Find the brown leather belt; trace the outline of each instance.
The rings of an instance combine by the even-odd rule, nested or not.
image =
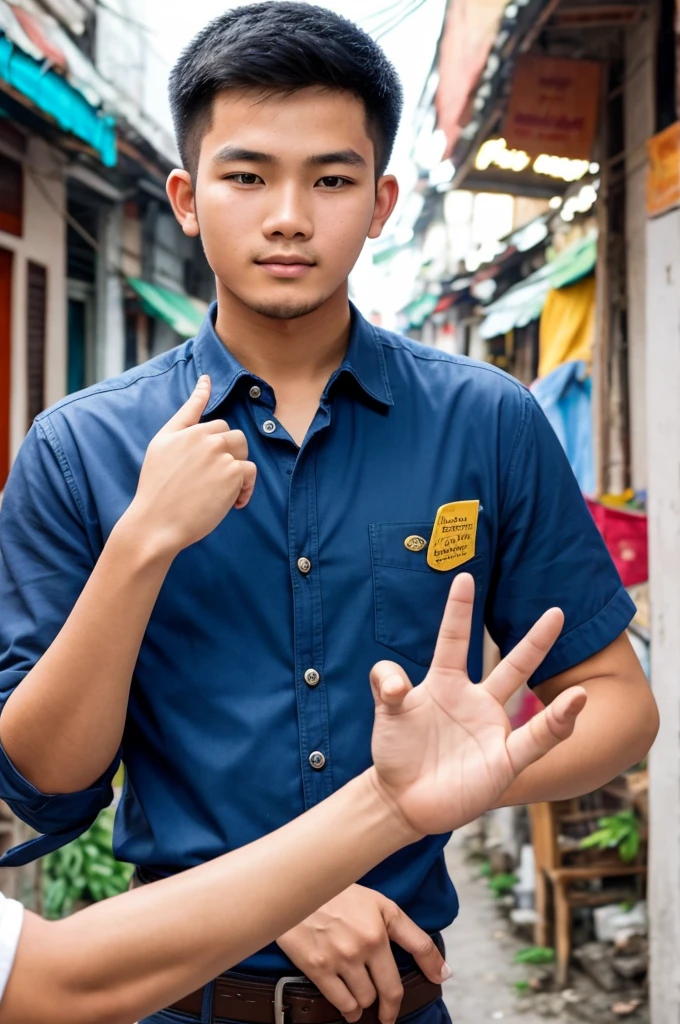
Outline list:
[[[276,981],[236,975],[224,975],[217,979],[214,986],[212,1016],[213,1024],[222,1024],[227,1021],[237,1021],[246,1024],[330,1024],[341,1020],[341,1014],[319,991],[312,983],[301,977],[284,977]],[[401,976],[404,992],[399,1018],[420,1010],[442,996],[441,986],[431,982],[417,969]],[[204,993],[202,989],[172,1004],[168,1009],[201,1019]],[[378,1000],[372,1006],[365,1010],[361,1018],[361,1024],[378,1024]]]

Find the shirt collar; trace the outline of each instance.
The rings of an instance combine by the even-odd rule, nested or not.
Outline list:
[[[352,321],[348,350],[342,364],[333,375],[329,385],[343,373],[351,374],[365,393],[383,405],[393,405],[383,348],[375,328],[363,318],[354,305],[350,304]],[[193,352],[197,375],[208,374],[211,379],[211,397],[204,414],[210,414],[228,397],[237,381],[243,376],[254,378],[253,374],[246,370],[231,353],[218,336],[214,328],[217,308],[216,301],[210,307],[193,344]]]

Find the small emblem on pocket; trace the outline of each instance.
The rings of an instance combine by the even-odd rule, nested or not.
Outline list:
[[[479,508],[481,503],[477,500],[446,503],[438,509],[428,549],[427,560],[429,567],[443,572],[452,569],[474,557],[476,548],[476,538]]]
[[[404,541],[404,545],[409,551],[418,552],[424,549],[427,543],[423,537],[416,535],[409,535]]]

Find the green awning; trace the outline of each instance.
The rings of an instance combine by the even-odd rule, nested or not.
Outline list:
[[[597,238],[589,237],[577,242],[524,280],[511,287],[502,297],[486,307],[484,320],[480,326],[480,335],[485,339],[490,339],[526,325],[540,317],[549,291],[566,287],[591,274],[595,269],[597,254]]]
[[[128,278],[128,282],[140,298],[145,311],[151,316],[161,319],[182,337],[187,338],[197,335],[209,306],[200,300],[179,292],[135,278]]]
[[[576,282],[589,275],[595,269],[597,257],[597,238],[590,236],[579,241],[557,256],[550,264],[550,284],[552,288],[560,289]]]
[[[83,140],[98,152],[104,165],[110,167],[115,166],[117,160],[115,126],[114,118],[94,108],[81,93],[60,76],[22,51],[0,32],[0,78],[31,100],[39,109],[52,117],[61,128]]]
[[[407,318],[410,327],[419,328],[433,311],[438,303],[438,296],[428,293],[426,293],[417,299],[411,302],[399,312]]]

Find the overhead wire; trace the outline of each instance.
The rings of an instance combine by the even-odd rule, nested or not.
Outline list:
[[[367,26],[371,21],[392,15],[403,10],[406,5],[407,7],[412,0],[394,0],[387,6],[382,8],[368,13],[363,17],[358,20],[358,24],[367,31],[370,31]]]
[[[395,22],[393,24],[379,32],[374,38],[378,41],[397,28],[424,6],[427,0],[417,0],[417,2]]]

